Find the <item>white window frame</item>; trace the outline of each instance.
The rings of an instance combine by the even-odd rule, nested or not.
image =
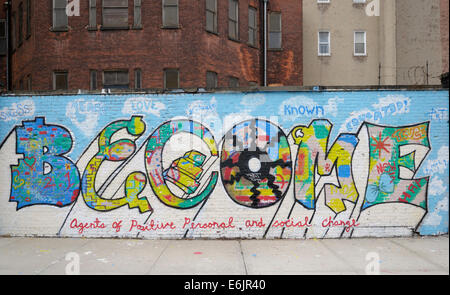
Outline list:
[[[324,30],[320,30],[317,35],[318,39],[318,56],[331,56],[331,35],[330,31]],[[328,33],[328,43],[327,41],[328,47],[328,53],[321,53],[320,50],[320,45],[325,43],[321,43],[320,40],[320,33]]]
[[[330,0],[317,0],[317,3],[330,3]]]
[[[358,4],[365,4],[366,2],[366,0],[353,0],[353,3]]]
[[[354,44],[353,49],[354,56],[367,56],[367,35],[366,31],[354,31]],[[364,35],[364,53],[357,53],[356,50],[356,37],[357,33],[363,33]]]

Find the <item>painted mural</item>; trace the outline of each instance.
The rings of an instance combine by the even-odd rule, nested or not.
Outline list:
[[[160,238],[334,238],[436,235],[448,233],[449,92],[437,90],[429,91],[278,92],[178,94],[45,96],[5,96],[0,98],[0,235],[30,236]]]

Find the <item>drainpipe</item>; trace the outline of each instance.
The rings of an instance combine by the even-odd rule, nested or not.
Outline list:
[[[264,16],[264,22],[263,20],[264,30],[264,38],[263,36],[264,42],[264,46],[263,44],[264,50],[263,48],[264,52],[263,54],[264,56],[264,70],[263,68],[264,74],[264,82],[263,86],[267,87],[267,2],[268,4],[269,0],[263,0],[264,4],[263,12]]]

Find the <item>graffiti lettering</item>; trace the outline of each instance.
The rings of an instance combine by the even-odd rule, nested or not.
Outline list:
[[[55,125],[47,125],[43,118],[37,118],[33,121],[24,121],[22,126],[16,128],[16,152],[24,155],[24,158],[19,160],[19,164],[11,166],[11,172],[12,178],[10,200],[12,202],[17,202],[17,210],[27,206],[41,204],[54,205],[60,207],[68,205],[75,201],[79,193],[80,176],[78,170],[73,162],[63,155],[71,149],[72,145],[72,139],[70,134],[65,128]]]
[[[145,151],[146,174],[136,171],[129,174],[125,181],[124,197],[107,200],[98,195],[95,185],[96,176],[102,163],[106,161],[124,161],[132,155],[136,148],[134,141],[129,139],[121,139],[111,142],[112,135],[124,128],[129,134],[139,137],[146,128],[140,117],[134,116],[129,120],[116,121],[107,126],[98,137],[98,152],[87,164],[80,184],[78,169],[70,160],[61,156],[69,150],[72,142],[70,134],[63,128],[55,125],[46,125],[42,117],[30,122],[25,121],[22,127],[17,127],[17,152],[24,155],[17,166],[11,166],[11,191],[10,200],[18,203],[17,210],[27,205],[48,204],[62,207],[71,203],[77,198],[81,186],[84,200],[88,207],[100,211],[111,211],[127,204],[131,208],[138,208],[141,213],[153,211],[146,197],[138,197],[147,185],[147,175],[151,187],[158,199],[168,206],[181,209],[194,207],[203,201],[212,193],[218,178],[218,172],[212,171],[206,181],[201,187],[201,178],[205,175],[204,166],[207,156],[195,150],[187,151],[184,156],[173,161],[169,168],[163,170],[162,151],[167,141],[175,134],[187,133],[200,137],[210,150],[211,157],[218,157],[218,151],[213,137],[209,130],[201,124],[188,120],[168,121],[156,129],[148,138]],[[329,150],[328,140],[332,125],[328,120],[313,120],[309,126],[296,126],[289,134],[298,148],[297,156],[293,172],[288,141],[282,130],[269,121],[254,119],[237,124],[224,136],[220,166],[223,185],[231,199],[241,205],[254,208],[261,208],[273,205],[284,197],[291,181],[291,173],[294,178],[294,194],[297,201],[307,209],[315,209],[318,195],[316,177],[329,176],[334,170],[339,184],[324,184],[325,204],[337,214],[346,210],[343,200],[355,203],[359,196],[352,175],[353,152],[360,141],[354,134],[340,134]],[[415,172],[419,168],[414,151],[403,155],[400,150],[405,144],[420,145],[429,150],[428,123],[402,127],[387,127],[364,123],[368,130],[370,163],[368,184],[362,209],[378,204],[389,202],[404,202],[426,208],[426,192],[429,178],[405,179],[401,177],[399,167]],[[177,196],[169,190],[169,181],[185,192],[183,196]]]

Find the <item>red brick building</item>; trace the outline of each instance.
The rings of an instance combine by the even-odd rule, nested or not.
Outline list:
[[[259,85],[270,85],[302,86],[302,1],[271,0],[267,2],[267,18],[264,17],[264,0],[70,0],[10,0],[9,10],[1,7],[0,18],[10,25],[9,68],[5,67],[9,55],[0,55],[0,82],[6,85],[8,69],[10,90],[45,90],[66,89],[96,90],[106,88],[144,89],[220,87]],[[264,42],[264,22],[265,18],[267,22],[267,42]]]

